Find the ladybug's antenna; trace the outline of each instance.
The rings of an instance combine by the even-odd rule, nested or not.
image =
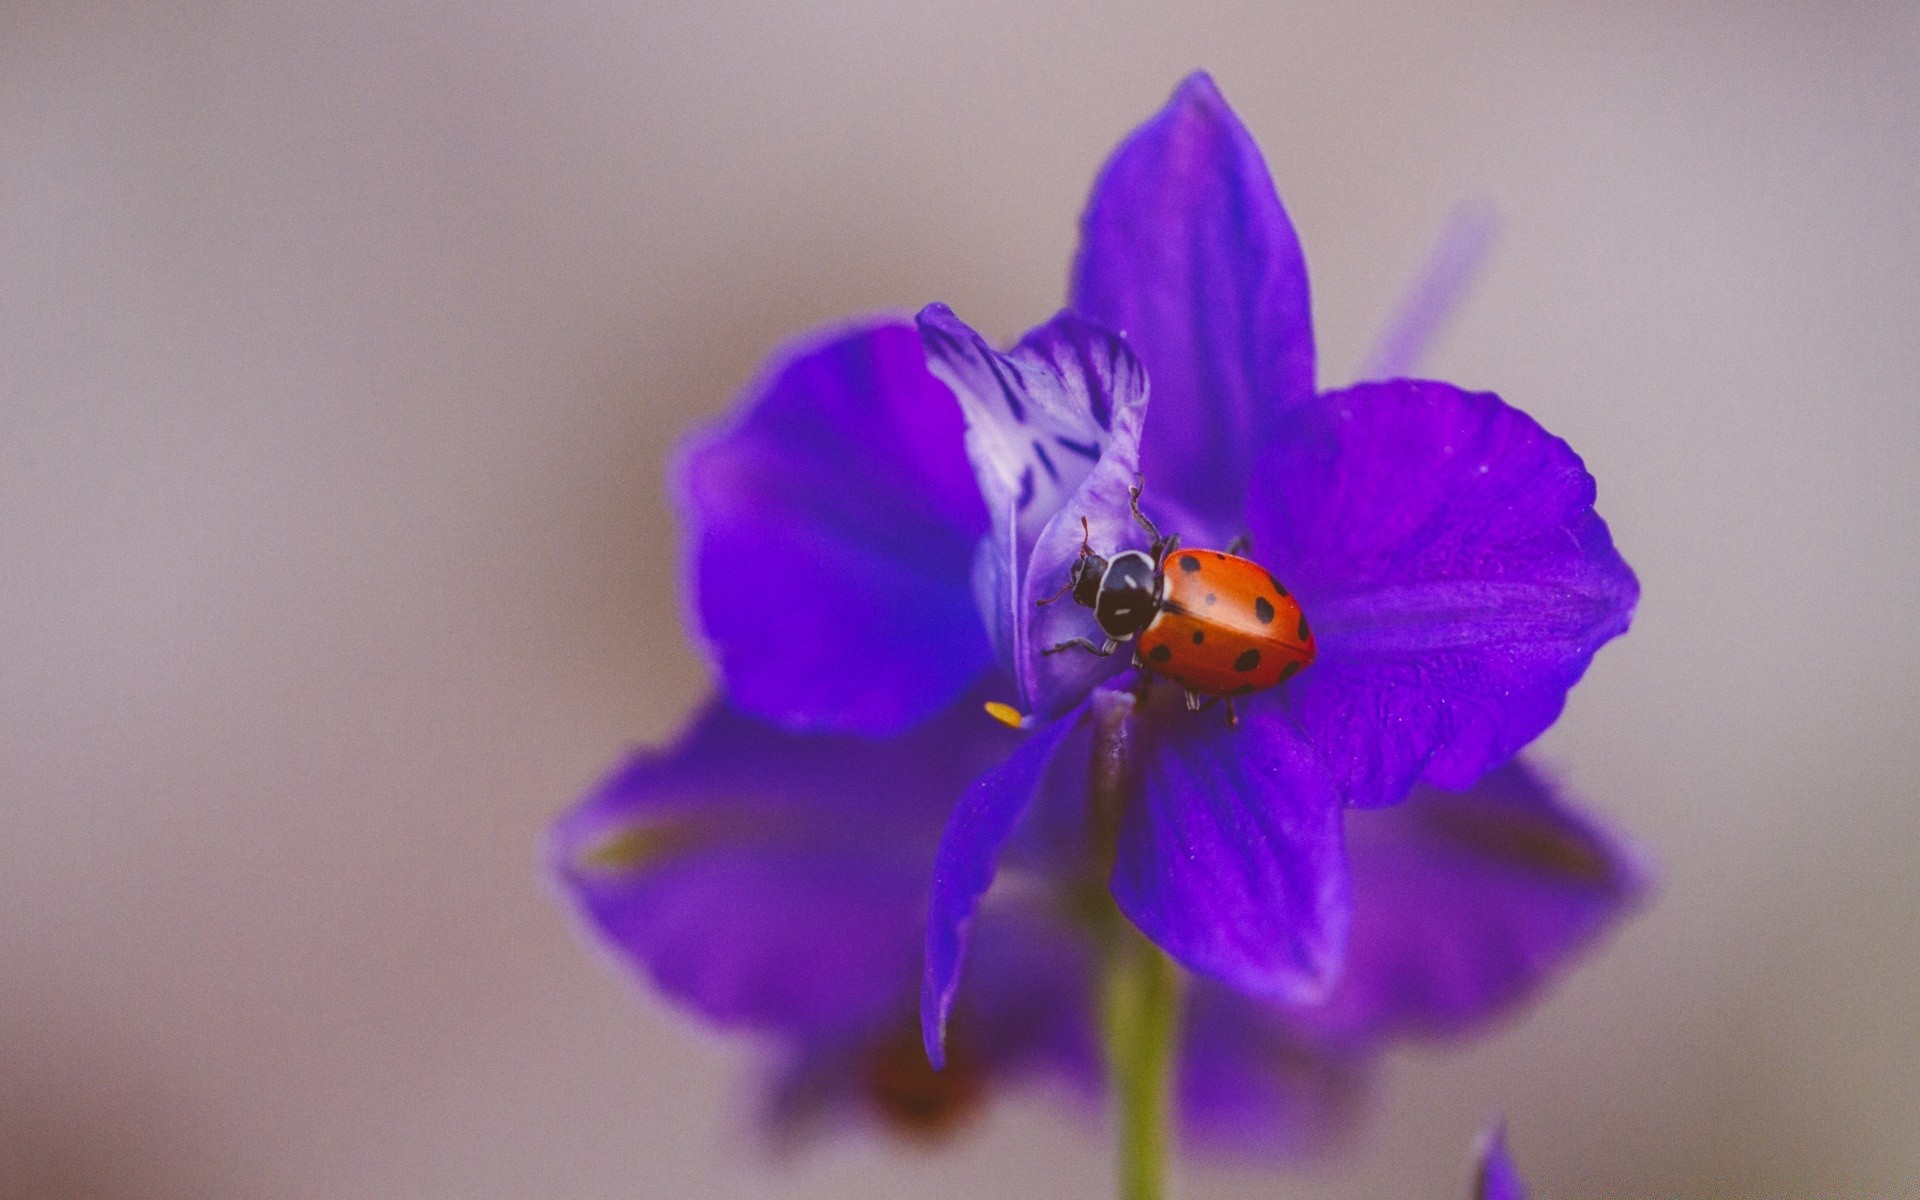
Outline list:
[[[1053,594],[1036,602],[1036,607],[1043,607],[1059,599],[1072,589],[1076,581],[1075,573],[1070,571],[1067,581]],[[1083,540],[1079,558],[1083,560],[1092,556],[1090,544],[1090,531],[1087,517],[1082,516]]]

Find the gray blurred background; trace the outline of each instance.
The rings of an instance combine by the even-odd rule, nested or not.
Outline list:
[[[1661,902],[1523,1022],[1467,1051],[1401,1054],[1377,1118],[1346,1160],[1297,1176],[1191,1168],[1187,1197],[1460,1197],[1482,1117],[1497,1106],[1547,1198],[1920,1196],[1920,962],[1914,858],[1920,846],[1920,395],[1920,7],[1908,2],[1593,2],[741,5],[660,0],[383,4],[21,3],[0,9],[0,1197],[1104,1196],[1104,1141],[1038,1101],[1007,1102],[948,1154],[844,1143],[785,1167],[743,1149],[750,1049],[712,1035],[585,954],[532,872],[541,827],[629,743],[668,737],[708,683],[681,630],[663,466],[682,430],[721,408],[778,340],[842,314],[943,300],[992,333],[1011,336],[1059,305],[1080,202],[1102,156],[1194,66],[1210,67],[1263,145],[1309,252],[1325,382],[1347,379],[1457,200],[1484,196],[1505,216],[1504,236],[1430,370],[1522,404],[1583,452],[1646,595],[1633,636],[1605,650],[1541,753],[1665,863]]]

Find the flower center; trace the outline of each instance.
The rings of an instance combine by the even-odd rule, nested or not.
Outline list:
[[[869,1103],[891,1131],[909,1139],[927,1141],[943,1139],[959,1129],[979,1112],[986,1098],[985,1068],[956,1028],[949,1031],[946,1070],[936,1072],[927,1059],[917,1028],[910,1028],[876,1046],[867,1061],[863,1075]]]

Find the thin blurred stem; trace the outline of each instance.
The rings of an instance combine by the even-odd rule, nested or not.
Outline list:
[[[1109,1077],[1115,1100],[1118,1194],[1122,1200],[1162,1200],[1166,1193],[1171,1106],[1170,1089],[1178,1031],[1181,980],[1177,967],[1123,916],[1103,884],[1117,850],[1120,828],[1131,789],[1131,723],[1135,698],[1121,691],[1096,695],[1089,803],[1090,834],[1100,874],[1090,890],[1098,897],[1107,950],[1103,998],[1103,1022]]]
[[[1170,1088],[1179,1013],[1180,981],[1175,964],[1130,925],[1124,925],[1109,958],[1104,997],[1104,1022],[1110,1078],[1115,1095],[1118,1190],[1120,1200],[1162,1200],[1166,1193],[1170,1115]]]

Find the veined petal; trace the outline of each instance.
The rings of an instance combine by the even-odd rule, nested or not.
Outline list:
[[[1082,222],[1082,239],[1072,285],[1072,306],[1126,335],[1153,380],[1157,403],[1140,452],[1156,510],[1189,541],[1222,546],[1241,531],[1247,484],[1282,412],[1313,396],[1315,363],[1307,278],[1301,247],[1257,146],[1207,75],[1198,72],[1182,83],[1163,110],[1132,134],[1115,152],[1096,183]]]
[[[1446,384],[1400,380],[1329,393],[1296,410],[1263,462],[1248,509],[1256,554],[1297,595],[1318,639],[1319,660],[1288,687],[1290,711],[1357,806],[1397,802],[1416,780],[1460,789],[1508,758],[1552,723],[1598,647],[1627,629],[1639,589],[1594,507],[1594,482],[1570,447],[1494,395],[1467,393]]]
[[[921,947],[927,885],[942,818],[958,788],[1017,742],[1017,737],[968,702],[898,739],[874,741],[848,736],[794,735],[716,703],[671,750],[633,755],[552,829],[546,851],[550,877],[594,937],[626,962],[649,972],[664,992],[721,1023],[803,1032],[853,1026],[910,1006]]]
[[[1296,1004],[1323,999],[1339,977],[1345,950],[1351,898],[1338,793],[1322,765],[1273,703],[1256,697],[1236,730],[1220,719],[1156,711],[1139,720],[1132,764],[1139,790],[1122,821],[1111,890],[1120,908],[1156,944],[1189,969],[1263,1000]]]
[[[1039,787],[1054,752],[1084,716],[1078,711],[1041,728],[1001,763],[969,785],[952,812],[938,850],[925,929],[925,960],[921,999],[922,1032],[927,1055],[937,1068],[945,1062],[943,1035],[958,990],[971,927],[980,902],[993,880],[1001,851]]]
[[[1506,1146],[1504,1121],[1495,1119],[1480,1139],[1472,1200],[1528,1200],[1529,1189],[1513,1161]]]
[[[998,353],[943,305],[932,305],[918,318],[930,368],[957,396],[966,421],[966,443],[994,529],[979,550],[974,578],[978,603],[1003,660],[1019,677],[1024,703],[1045,717],[1076,705],[1092,686],[1127,665],[1124,655],[1105,660],[1083,654],[1044,656],[1045,647],[1074,636],[1101,637],[1090,613],[1068,602],[1040,610],[1035,603],[1062,583],[1085,535],[1102,555],[1144,544],[1144,534],[1131,519],[1127,493],[1138,470],[1138,449],[1147,401],[1147,379],[1124,340],[1068,311],[1032,331],[1010,353]]]
[[[1466,793],[1417,787],[1406,803],[1390,809],[1351,812],[1346,833],[1354,886],[1353,922],[1345,975],[1325,1005],[1297,1012],[1292,1018],[1322,1041],[1361,1045],[1394,1036],[1458,1035],[1484,1025],[1540,991],[1550,979],[1638,906],[1650,888],[1650,872],[1639,856],[1596,821],[1561,801],[1538,773],[1518,760],[1494,771]]]
[[[962,423],[945,388],[928,373],[918,337],[907,324],[883,321],[817,337],[786,353],[753,390],[739,419],[691,438],[678,470],[678,489],[691,529],[689,549],[695,608],[729,695],[742,709],[790,728],[886,734],[906,728],[947,706],[988,668],[992,653],[967,591],[975,547],[989,525],[965,455]]]
[[[1319,1046],[1300,1036],[1285,1021],[1283,1011],[1208,981],[1195,981],[1184,1009],[1178,1085],[1182,1142],[1191,1149],[1268,1160],[1293,1160],[1325,1150],[1358,1118],[1370,1091],[1370,1059]]]

